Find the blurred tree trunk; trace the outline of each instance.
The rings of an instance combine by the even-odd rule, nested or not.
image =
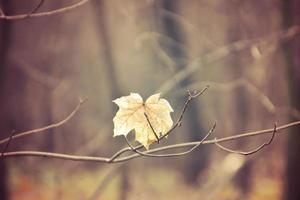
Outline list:
[[[1,134],[0,137],[3,138],[9,136],[5,133],[9,133],[9,131],[7,125],[7,121],[6,112],[3,112],[3,110],[7,104],[8,100],[7,96],[5,96],[3,87],[4,83],[5,75],[6,56],[7,48],[9,44],[9,38],[10,30],[9,25],[10,24],[5,21],[1,21],[0,24],[0,92],[1,90],[0,97],[0,103],[2,110],[0,114],[0,119],[1,123],[0,130]],[[3,200],[7,199],[7,191],[6,184],[7,174],[7,170],[4,159],[0,159],[0,199],[4,199]],[[1,150],[2,152],[2,148],[6,145],[1,145]]]
[[[104,63],[103,68],[104,66],[105,73],[107,74],[108,86],[111,93],[110,98],[114,99],[120,96],[121,92],[119,87],[118,82],[115,71],[115,64],[113,56],[113,51],[111,45],[111,40],[108,27],[105,6],[105,2],[102,0],[95,0],[97,1],[93,1],[94,7],[93,5],[95,16],[96,14],[97,25],[99,37],[101,38],[102,46],[102,51],[100,57],[100,58]]]
[[[196,184],[198,176],[203,170],[207,166],[208,150],[207,148],[203,146],[200,151],[195,152],[189,156],[185,160],[185,169],[184,174],[186,182],[190,184]],[[204,133],[200,115],[197,110],[197,104],[195,103],[192,105],[193,109],[188,109],[185,114],[184,121],[184,126],[189,134],[189,140],[194,141],[200,140],[204,137],[203,133]],[[167,16],[163,16],[162,21],[164,32],[167,36],[179,43],[184,43],[184,36],[174,18]],[[186,52],[182,49],[177,46],[170,46],[166,48],[168,54],[172,57],[177,59],[180,61],[186,59]],[[162,8],[170,12],[178,13],[178,2],[175,0],[162,0]],[[192,83],[192,79],[188,77],[180,83],[180,87],[185,87]],[[175,65],[176,70],[181,70],[185,68],[186,64],[183,62],[173,62],[177,64]],[[181,99],[182,103],[186,99]]]
[[[288,135],[287,154],[286,180],[285,187],[285,192],[284,192],[286,200],[300,200],[300,189],[299,191],[300,183],[300,127],[298,126],[290,129],[291,134]],[[287,65],[288,63],[287,80],[289,81],[289,85],[291,104],[292,107],[300,111],[300,37],[298,34],[291,43],[287,47]],[[300,26],[300,0],[285,0],[284,3],[284,19],[285,27],[289,27],[293,25],[297,25]],[[297,120],[295,119],[291,119],[292,121]]]
[[[7,55],[10,43],[11,23],[4,20],[0,20],[0,103],[1,107],[0,118],[1,123],[0,124],[0,137],[3,138],[8,137],[11,131],[12,131],[10,125],[7,114],[8,114],[7,105],[9,101],[9,97],[5,93],[5,88],[6,76],[5,76],[7,69]],[[0,159],[0,200],[4,200],[8,199],[7,183],[8,173],[7,167],[4,159]],[[3,1],[5,2],[0,1],[1,8],[5,7],[6,12],[12,10],[10,1]],[[6,145],[1,145],[0,151],[2,152],[3,148]]]
[[[234,94],[232,101],[235,106],[234,110],[236,111],[234,120],[238,120],[238,123],[231,122],[229,123],[234,123],[234,132],[242,132],[246,130],[249,119],[249,115],[251,108],[249,108],[251,105],[250,101],[247,97],[247,93],[244,87],[239,87]],[[241,22],[241,17],[237,11],[239,9],[241,9],[242,4],[241,2],[231,3],[225,2],[226,4],[225,6],[227,10],[230,22],[227,33],[228,37],[228,42],[231,43],[244,39],[243,36],[243,30],[245,30]],[[234,180],[236,185],[240,190],[241,194],[245,197],[249,190],[250,184],[251,162],[249,161],[240,169],[236,175]],[[241,78],[245,78],[245,75],[242,62],[239,57],[244,57],[240,54],[232,54],[229,60],[228,66],[232,66],[230,69],[230,75],[232,80]],[[243,149],[245,142],[239,139],[236,143],[237,149]]]
[[[117,98],[121,96],[121,90],[118,84],[118,80],[115,71],[115,64],[113,56],[113,52],[111,44],[111,40],[107,21],[107,17],[104,0],[97,0],[93,2],[94,6],[93,6],[96,19],[96,25],[98,29],[98,33],[102,43],[102,51],[99,57],[103,63],[103,67],[107,76],[107,86],[110,93],[109,99],[112,100]],[[120,195],[118,199],[122,200],[126,200],[128,195],[129,185],[128,180],[129,174],[128,164],[126,163],[121,166],[120,172],[121,176]],[[111,106],[110,111],[109,119],[113,118],[115,107]],[[113,130],[113,127],[110,128]]]
[[[247,97],[247,93],[244,88],[239,88],[235,93],[234,97],[236,102],[235,103],[237,112],[236,113],[238,123],[235,123],[234,127],[236,132],[241,132],[245,131],[249,120],[249,114],[250,110],[249,108],[251,105],[248,98]],[[252,162],[248,161],[249,162],[245,162],[245,163],[237,173],[235,177],[235,182],[236,186],[240,189],[240,191],[244,198],[246,197],[250,189],[251,170]],[[243,77],[242,66],[237,64],[232,66],[236,66],[236,71],[232,73],[238,74],[238,78]],[[241,149],[245,146],[245,142],[241,140],[236,143],[237,149]]]

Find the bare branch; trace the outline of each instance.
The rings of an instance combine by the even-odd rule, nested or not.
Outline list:
[[[3,156],[3,155],[6,151],[7,150],[10,143],[14,134],[15,134],[15,131],[13,130],[10,135],[9,139],[2,151],[1,156],[2,158]]]
[[[201,81],[193,83],[187,86],[187,87],[192,88],[198,87],[202,85],[210,85],[211,87],[210,91],[225,92],[231,91],[233,90],[241,87],[243,88],[259,101],[259,102],[269,113],[274,114],[278,113],[287,114],[293,117],[298,120],[300,120],[300,112],[296,109],[292,107],[286,106],[281,106],[275,105],[275,103],[256,86],[248,80],[244,78],[239,78],[234,80],[226,82],[205,81]],[[175,96],[180,95],[184,92],[185,88],[182,88],[175,92]]]
[[[137,153],[142,156],[155,157],[161,157],[159,158],[166,157],[173,157],[186,155],[192,152],[200,146],[213,132],[216,126],[216,121],[213,126],[202,140],[197,144],[190,149],[186,151],[178,153],[162,154],[153,154],[147,153],[147,151],[142,152],[135,149],[134,148],[130,143],[126,137],[125,138],[126,142],[133,152]]]
[[[248,132],[240,134],[236,134],[232,136],[216,139],[218,140],[212,139],[214,140],[206,140],[202,142],[202,145],[214,144],[217,142],[219,143],[227,141],[237,140],[241,138],[246,138],[264,134],[271,133],[274,131],[274,128],[270,128],[272,129],[267,129],[263,130]],[[197,141],[193,142],[181,143],[178,144],[170,145],[158,148],[157,148],[147,151],[147,153],[152,153],[159,152],[167,150],[182,148],[187,147],[191,147],[197,145],[201,141]],[[276,128],[277,131],[287,129],[291,127],[300,125],[300,121],[294,121],[296,122],[289,123]],[[128,156],[117,159],[113,162],[123,162],[124,160],[128,160],[133,159],[140,156],[139,154],[135,154]],[[281,133],[283,132],[279,132],[277,133]]]
[[[243,88],[259,101],[266,110],[271,113],[275,113],[276,109],[274,104],[269,97],[264,94],[259,88],[245,78],[239,78],[234,80],[226,82],[205,81],[201,81],[193,83],[187,86],[189,88],[193,88],[198,87],[202,85],[210,85],[212,90],[226,92],[234,90],[238,88]],[[176,92],[177,94],[181,94],[183,93],[185,89],[183,89],[185,88],[181,89]]]
[[[84,156],[80,156],[65,154],[45,152],[35,151],[17,151],[13,152],[4,152],[3,157],[33,156],[38,157],[54,158],[59,159],[77,161],[94,162],[111,163],[115,163],[124,162],[142,156],[136,153],[132,155],[126,156],[119,158],[116,157],[112,159],[117,153],[112,156],[111,158],[103,157]],[[215,139],[211,140],[199,141],[183,143],[175,144],[157,148],[147,151],[146,153],[151,153],[160,152],[168,150],[181,148],[188,147],[192,147],[198,144],[205,145],[219,143],[227,141],[236,140],[242,138],[246,138],[269,133],[274,133],[274,128],[269,129],[261,130],[258,131],[248,132],[242,134],[238,134],[233,136],[221,138],[216,140]],[[287,129],[291,127],[300,125],[300,121],[296,121],[291,123],[280,126],[276,128],[276,131]],[[118,152],[124,152],[125,149],[131,151],[131,149],[127,147]],[[277,133],[283,133],[282,131]]]
[[[5,15],[3,11],[1,12],[0,19],[11,20],[20,20],[33,17],[38,17],[49,16],[53,15],[60,14],[70,11],[86,4],[89,0],[82,0],[74,4],[61,8],[49,11],[42,12],[36,13],[37,10],[42,6],[43,2],[43,0],[41,0],[37,6],[30,12],[27,14],[9,15],[11,16]]]
[[[188,89],[188,97],[184,104],[184,105],[176,122],[169,131],[167,131],[161,138],[160,136],[160,140],[166,137],[167,136],[178,127],[180,127],[182,125],[182,121],[184,114],[185,113],[187,108],[189,104],[193,99],[198,97],[204,93],[209,87],[209,85],[207,85],[207,86],[203,88],[200,92],[194,91],[192,95]]]
[[[16,134],[11,137],[10,137],[0,140],[0,144],[2,144],[11,140],[21,137],[37,133],[47,130],[55,128],[60,126],[64,124],[70,120],[77,112],[81,106],[87,99],[86,98],[84,99],[79,99],[79,102],[72,112],[64,119],[56,123],[50,125],[35,129],[19,133]]]
[[[124,153],[128,151],[131,151],[131,148],[129,147],[125,147],[127,148],[124,148],[118,151],[109,158],[108,163],[111,163],[120,156]],[[135,149],[135,150],[143,148],[143,145],[139,145],[133,148]]]
[[[191,101],[195,98],[203,94],[209,87],[209,85],[206,86],[199,92],[194,91],[194,92],[192,95],[188,89],[188,96],[189,94],[188,98],[185,103],[182,110],[180,115],[175,125],[177,126],[181,126],[183,116],[188,106],[188,105],[190,102]]]
[[[234,153],[238,154],[245,155],[245,156],[253,154],[259,151],[268,145],[271,144],[275,136],[275,134],[277,131],[276,126],[277,128],[276,122],[274,125],[274,128],[272,136],[269,140],[269,141],[264,143],[258,147],[253,150],[249,151],[239,151],[233,150],[223,146],[217,142],[215,144],[220,148],[225,151],[230,153]],[[217,140],[216,137],[215,140]]]

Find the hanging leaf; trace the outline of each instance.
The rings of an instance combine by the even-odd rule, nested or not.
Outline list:
[[[135,130],[135,139],[148,149],[150,144],[157,141],[155,134],[159,137],[166,133],[172,126],[173,122],[170,114],[173,110],[168,101],[164,99],[160,99],[160,94],[155,94],[151,96],[147,99],[145,104],[142,98],[138,93],[132,93],[128,96],[121,97],[113,101],[115,103],[120,107],[113,120],[114,124],[114,136],[124,135],[126,137],[131,130]]]

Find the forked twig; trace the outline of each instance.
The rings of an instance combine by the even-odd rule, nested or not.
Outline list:
[[[183,107],[180,115],[175,125],[176,126],[181,126],[183,116],[187,108],[189,103],[195,98],[196,98],[204,93],[210,86],[208,85],[204,87],[200,92],[194,91],[192,95],[191,93],[188,89],[188,98],[185,103]]]
[[[8,148],[9,145],[11,141],[14,134],[15,134],[15,130],[13,130],[10,135],[9,139],[6,144],[1,153],[1,157],[3,157],[4,154]]]
[[[174,129],[181,126],[182,125],[182,121],[184,114],[185,113],[187,108],[189,104],[193,99],[198,97],[204,93],[209,87],[209,85],[208,85],[204,87],[200,92],[194,91],[192,95],[188,89],[187,93],[188,91],[188,96],[187,100],[186,100],[181,112],[179,116],[179,117],[176,122],[171,128],[171,129],[164,134],[160,137],[160,140],[164,138],[169,135],[173,130],[174,132]]]
[[[125,140],[126,142],[133,152],[137,153],[142,156],[153,157],[169,157],[182,156],[190,153],[200,146],[213,132],[216,127],[216,121],[213,126],[201,141],[190,149],[186,151],[178,153],[162,154],[155,154],[147,153],[147,151],[144,151],[142,152],[134,148],[130,143],[126,137],[125,136]]]
[[[227,152],[232,153],[243,155],[245,155],[245,156],[253,154],[259,151],[268,145],[270,145],[272,142],[275,136],[275,134],[277,131],[277,125],[278,124],[274,123],[274,127],[272,135],[270,139],[269,140],[253,150],[249,151],[241,151],[233,150],[223,146],[217,142],[215,142],[215,146],[216,145],[223,150]],[[216,138],[215,139],[216,141]]]

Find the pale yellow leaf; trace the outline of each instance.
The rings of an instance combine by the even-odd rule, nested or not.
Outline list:
[[[142,144],[148,149],[150,144],[151,144],[157,140],[153,131],[145,115],[146,114],[155,132],[158,136],[162,136],[164,134],[172,127],[173,123],[170,113],[174,111],[166,99],[160,99],[160,94],[155,94],[149,97],[144,104],[142,97],[136,93],[132,93],[128,96],[121,97],[113,101],[115,103],[120,107],[113,120],[114,124],[114,136],[124,135],[125,137],[130,131],[135,130],[135,139]]]

